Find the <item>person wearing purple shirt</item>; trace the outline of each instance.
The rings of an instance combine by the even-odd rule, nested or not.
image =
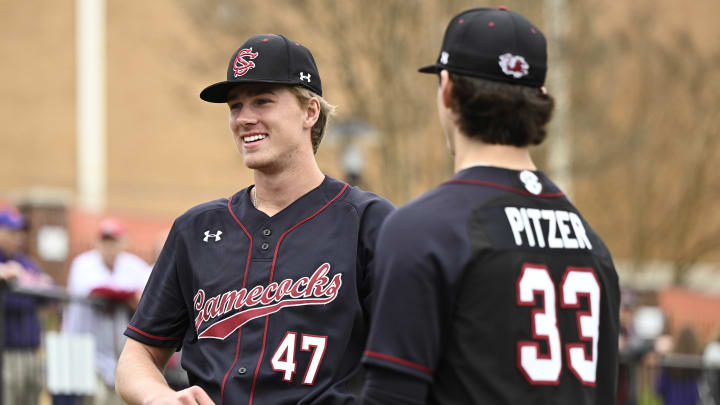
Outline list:
[[[696,405],[700,403],[698,387],[701,375],[701,371],[697,369],[665,366],[661,368],[658,379],[656,383],[656,390],[662,399],[665,405]],[[688,326],[684,326],[678,332],[674,342],[673,353],[679,355],[697,355],[700,350],[700,344],[696,333],[692,327]]]
[[[6,291],[3,295],[4,310],[3,383],[3,404],[37,404],[42,386],[42,361],[38,355],[41,328],[37,313],[37,303],[34,297]],[[21,215],[11,208],[1,208],[0,213],[0,280],[5,284],[15,284],[24,287],[34,288],[52,285],[52,281],[31,259],[22,253],[25,221]]]

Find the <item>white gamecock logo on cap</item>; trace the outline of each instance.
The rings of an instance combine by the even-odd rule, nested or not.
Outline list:
[[[251,47],[249,48],[245,48],[240,50],[237,55],[235,59],[233,67],[234,71],[234,77],[244,76],[248,71],[256,66],[251,60],[256,58],[259,56],[259,52],[253,52]],[[245,58],[251,59],[247,61]]]
[[[515,78],[520,78],[528,75],[530,66],[522,56],[517,55],[513,55],[510,53],[506,53],[499,56],[499,65],[504,73]]]
[[[520,179],[524,184],[526,189],[532,194],[537,195],[541,193],[543,187],[538,178],[536,174],[532,172],[527,170],[523,170],[519,175]]]

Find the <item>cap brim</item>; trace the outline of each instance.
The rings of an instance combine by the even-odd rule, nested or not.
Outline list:
[[[418,69],[418,72],[423,73],[430,73],[434,74],[439,73],[442,69],[442,67],[437,64],[432,64],[434,65],[429,65]]]
[[[200,94],[200,98],[207,102],[218,103],[224,103],[228,101],[229,92],[235,87],[241,85],[258,83],[273,84],[289,86],[302,86],[321,96],[322,96],[321,90],[313,88],[305,83],[301,82],[284,80],[260,79],[253,79],[249,80],[225,81],[216,83],[205,88]]]
[[[200,94],[200,98],[205,101],[215,103],[223,103],[227,102],[228,98],[228,94],[232,88],[243,83],[236,81],[222,81],[209,86],[202,90]]]

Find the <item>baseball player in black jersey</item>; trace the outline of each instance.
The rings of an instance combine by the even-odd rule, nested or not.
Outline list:
[[[282,36],[269,34],[250,37],[232,56],[227,71],[227,80],[207,87],[200,95],[204,101],[228,104],[230,129],[247,167],[253,170],[255,183],[231,196],[194,207],[176,220],[151,275],[139,306],[125,333],[129,338],[118,363],[117,390],[129,404],[355,404],[347,384],[359,367],[368,327],[368,301],[373,273],[374,244],[380,224],[393,209],[389,201],[324,175],[313,158],[332,108],[322,98],[321,78],[309,49]],[[159,372],[176,348],[182,347],[182,363],[193,387],[176,393],[170,389]]]
[[[454,160],[456,174],[450,180],[391,214],[381,228],[376,253],[377,276],[370,335],[363,360],[368,368],[363,404],[459,404],[528,405],[534,404],[603,405],[615,404],[618,337],[619,286],[609,250],[560,189],[535,167],[527,147],[542,142],[554,103],[543,87],[546,71],[546,42],[540,30],[522,16],[503,9],[472,9],[455,16],[448,25],[438,62],[419,71],[440,74],[437,102],[441,124]]]

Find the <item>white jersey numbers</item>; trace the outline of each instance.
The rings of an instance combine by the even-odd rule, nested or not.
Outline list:
[[[295,358],[297,332],[287,332],[286,335],[278,346],[271,358],[271,366],[273,370],[283,373],[283,381],[288,382],[292,382],[296,369],[297,365]],[[302,381],[303,385],[313,385],[325,352],[327,341],[327,336],[319,336],[302,334],[300,339],[301,341],[300,351],[312,351],[311,357]]]
[[[277,348],[271,359],[271,366],[274,371],[279,371],[283,372],[283,381],[291,382],[296,369],[297,364],[295,360],[296,334],[295,332],[288,332]]]
[[[532,325],[533,337],[546,340],[549,350],[549,354],[541,354],[538,343],[534,341],[522,341],[517,344],[519,355],[519,365],[528,380],[536,384],[557,384],[562,367],[561,358],[560,336],[557,325],[555,302],[555,287],[548,271],[544,266],[525,265],[517,282],[517,304],[523,306],[536,306],[535,293],[541,293],[543,297],[543,309],[536,309],[532,311]]]
[[[562,368],[561,336],[558,327],[556,297],[556,287],[546,266],[533,264],[525,264],[517,281],[517,305],[539,307],[531,311],[532,341],[518,341],[517,346],[518,366],[525,377],[531,384],[542,385],[554,385],[558,384]],[[568,267],[563,277],[560,287],[560,307],[564,309],[580,308],[580,296],[586,296],[589,310],[576,313],[578,335],[582,341],[591,342],[591,351],[589,354],[584,343],[565,343],[566,360],[571,371],[584,385],[594,385],[596,380],[597,356],[597,347],[599,334],[600,284],[593,270],[589,268]],[[542,352],[539,341],[546,341],[546,353]],[[542,295],[542,303],[536,302],[536,295]]]
[[[589,311],[577,313],[578,333],[582,340],[591,342],[592,353],[587,353],[584,344],[578,343],[567,343],[566,347],[570,368],[580,381],[587,385],[594,385],[596,380],[597,356],[597,351],[599,332],[600,294],[600,285],[594,272],[587,268],[571,268],[567,269],[562,282],[562,293],[561,308],[580,308],[579,297],[586,296],[589,303]]]
[[[327,340],[327,336],[320,336],[308,335],[302,334],[301,351],[312,351],[312,356],[302,383],[306,385],[313,385],[321,362],[324,356]]]

